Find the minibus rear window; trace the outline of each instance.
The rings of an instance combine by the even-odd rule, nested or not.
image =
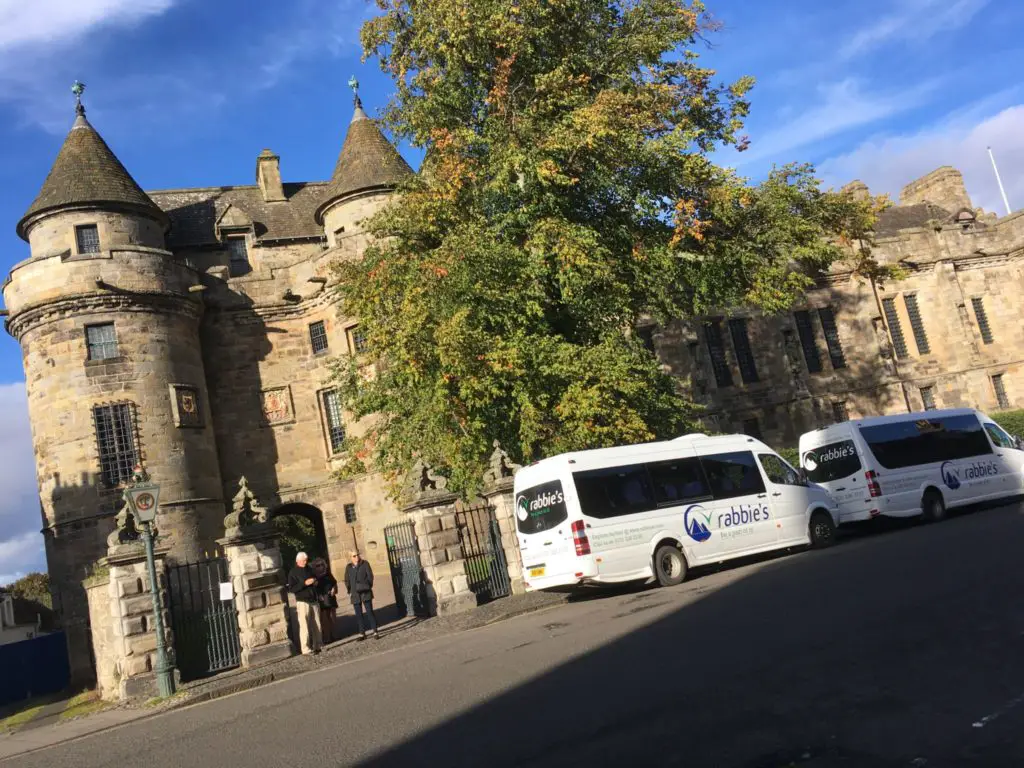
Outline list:
[[[824,483],[851,476],[858,472],[861,467],[861,462],[852,439],[830,443],[804,452],[801,458],[801,462],[809,480],[816,483]]]
[[[540,533],[552,529],[566,520],[568,516],[561,480],[555,480],[526,489],[516,495],[516,507],[517,525],[519,532],[526,534]]]

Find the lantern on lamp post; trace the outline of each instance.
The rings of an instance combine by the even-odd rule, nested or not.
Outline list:
[[[156,572],[152,526],[157,514],[160,488],[158,484],[153,484],[141,466],[136,466],[131,483],[125,488],[124,497],[130,511],[136,519],[141,529],[146,551],[147,566],[150,583],[154,614],[154,627],[156,634],[156,646],[157,662],[155,670],[159,695],[164,698],[175,694],[174,666],[170,661],[166,647],[162,605]]]

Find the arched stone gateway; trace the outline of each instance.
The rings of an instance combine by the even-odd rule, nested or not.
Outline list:
[[[327,543],[326,529],[322,510],[312,505],[299,502],[294,502],[282,505],[270,513],[270,517],[278,533],[281,552],[286,569],[293,565],[295,554],[299,551],[305,551],[311,560],[321,556],[331,564],[331,558]]]

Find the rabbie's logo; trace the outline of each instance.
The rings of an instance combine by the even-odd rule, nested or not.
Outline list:
[[[987,462],[979,461],[963,467],[958,467],[948,460],[941,465],[940,471],[944,484],[953,491],[960,488],[963,480],[977,480],[999,474],[999,466],[994,462]]]
[[[711,532],[707,526],[711,521],[711,513],[707,512],[700,504],[694,504],[685,510],[684,517],[684,526],[689,537],[697,542],[702,542],[708,540],[711,536]]]
[[[812,471],[816,470],[819,465],[852,457],[856,455],[856,450],[851,442],[826,449],[812,450],[805,453],[802,459],[803,465],[807,470]]]
[[[533,514],[544,511],[553,506],[564,503],[564,495],[561,490],[550,492],[543,492],[531,500],[524,496],[519,497],[516,504],[517,508],[517,515],[521,521],[525,521]]]

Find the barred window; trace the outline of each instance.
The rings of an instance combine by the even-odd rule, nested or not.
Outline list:
[[[113,323],[86,326],[87,360],[104,360],[118,357],[118,347]]]
[[[705,336],[715,378],[718,387],[729,387],[733,385],[732,375],[726,358],[724,344],[722,336],[720,321],[715,320],[704,323]]]
[[[848,410],[845,402],[838,401],[832,403],[833,416],[835,423],[841,423],[849,420]]]
[[[645,325],[647,326],[642,326],[637,329],[637,334],[646,349],[652,353],[656,353],[656,347],[654,339],[655,325]]]
[[[820,357],[815,341],[815,337],[810,312],[806,310],[794,312],[794,317],[806,365],[809,373],[817,373],[822,371],[822,365]]]
[[[75,231],[77,250],[79,254],[84,254],[99,253],[100,247],[97,225],[91,224],[89,225],[81,225],[75,227]]]
[[[904,359],[908,357],[909,353],[896,307],[894,298],[886,298],[882,300],[885,317],[894,349],[897,359]]]
[[[246,240],[244,237],[231,237],[227,239],[227,247],[229,255],[229,266],[232,274],[239,274],[248,271],[249,267],[249,258]]]
[[[750,344],[746,319],[734,318],[729,321],[729,327],[743,383],[756,383],[759,379],[754,358]]]
[[[993,343],[993,336],[984,305],[982,297],[976,297],[971,300],[976,319],[982,339],[985,345]]]
[[[360,326],[353,326],[348,332],[350,343],[350,347],[355,354],[360,354],[366,351],[367,345],[367,340],[365,332]]]
[[[908,294],[904,296],[907,313],[910,320],[915,341],[920,355],[926,355],[930,353],[930,346],[922,321],[917,300],[916,294]]]
[[[132,403],[118,403],[109,405],[95,406],[93,411],[102,477],[106,485],[115,487],[130,480],[134,469],[139,461],[134,415]]]
[[[824,307],[818,310],[819,318],[822,326],[831,363],[834,369],[840,369],[845,368],[847,364],[839,335],[834,313],[832,307]]]
[[[762,439],[762,433],[758,418],[754,417],[743,420],[742,429],[744,434],[759,440]]]
[[[922,400],[923,406],[925,410],[933,410],[937,408],[934,395],[934,387],[932,386],[920,387],[920,393]]]
[[[322,320],[309,324],[309,332],[312,349],[314,354],[320,354],[328,350],[328,340],[325,327],[325,323]]]
[[[340,397],[336,389],[323,392],[322,397],[328,435],[332,455],[342,449],[346,434],[344,422],[342,415]]]
[[[344,504],[344,510],[345,520],[347,524],[354,524],[357,519],[356,509],[355,504]]]
[[[1004,410],[1009,408],[1010,404],[1004,384],[1003,374],[996,374],[991,377],[993,387],[999,408]]]

